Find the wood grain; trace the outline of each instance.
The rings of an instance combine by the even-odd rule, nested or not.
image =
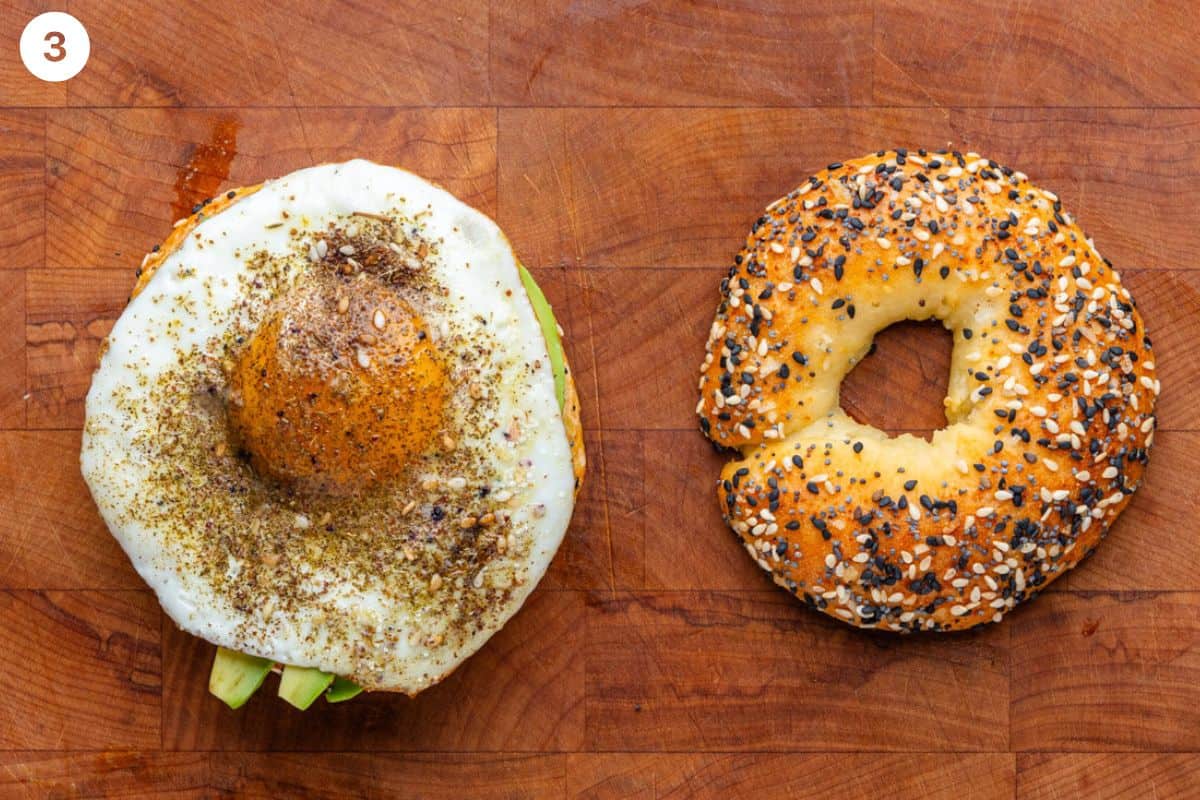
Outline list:
[[[398,755],[354,753],[238,753],[213,755],[210,760],[208,790],[230,796],[272,800],[280,795],[311,798],[473,797],[487,798],[561,797],[563,782],[562,756],[553,755],[467,754],[451,753]]]
[[[47,140],[48,180],[47,221],[57,232],[45,255],[48,266],[134,268],[146,252],[169,234],[178,173],[185,170],[198,143],[210,141],[215,128],[229,124],[230,112],[221,110],[105,109],[49,112]],[[422,172],[486,211],[493,210],[495,186],[494,113],[471,109],[445,109],[436,111],[331,109],[301,113],[290,108],[238,112],[233,156],[222,188],[250,184],[316,163],[359,156],[389,163],[421,165]]]
[[[0,797],[741,797],[1194,798],[1200,780],[1200,535],[1200,276],[1195,208],[1200,200],[1200,17],[1187,2],[906,2],[891,0],[610,3],[593,0],[276,3],[218,0],[195,6],[94,0],[9,0],[0,9],[0,302],[0,677],[11,690],[0,714]],[[77,471],[82,405],[101,340],[122,309],[142,253],[165,237],[175,217],[206,194],[357,155],[422,173],[497,219],[554,304],[580,391],[590,468],[568,535],[543,584],[509,625],[446,682],[415,699],[378,695],[295,713],[266,690],[235,714],[205,692],[212,647],[175,629],[106,530]],[[1130,286],[1152,336],[1163,387],[1158,436],[1144,486],[1092,558],[1002,625],[958,636],[902,638],[856,632],[807,611],[769,583],[724,526],[712,490],[723,459],[695,430],[695,380],[720,281],[760,210],[825,163],[891,146],[975,148],[1057,192]],[[842,407],[885,430],[926,435],[939,425],[950,348],[936,322],[889,328],[843,385]],[[15,39],[29,17],[52,6],[80,17],[92,36],[92,60],[77,78],[56,85],[33,80],[19,61]]]
[[[1158,0],[1142,3],[1101,0],[1084,5],[1062,0],[1027,5],[1015,2],[908,3],[903,0],[881,0],[876,4],[874,33],[874,102],[920,105],[1023,106],[1108,106],[1195,105],[1200,98],[1196,79],[1200,71],[1189,43],[1200,30],[1200,21],[1189,4]]]
[[[760,590],[770,586],[766,576],[747,556],[739,541],[723,522],[719,506],[715,500],[718,475],[726,457],[716,452],[708,441],[691,430],[681,431],[630,431],[619,434],[641,443],[641,471],[642,537],[645,542],[645,586],[651,589],[704,589]]]
[[[1200,750],[1200,624],[1195,613],[1196,593],[1130,592],[1126,593],[1051,593],[1014,615],[1012,631],[1012,746],[1014,750],[1102,751],[1106,750],[1175,751]]]
[[[1097,243],[1100,251],[1120,268],[1191,268],[1187,255],[1200,247],[1200,234],[1190,220],[1189,203],[1179,202],[1200,173],[1200,112],[1194,109],[1012,109],[992,110],[934,107],[914,109],[504,109],[500,110],[501,194],[512,199],[503,205],[500,223],[542,263],[565,261],[593,266],[725,268],[764,208],[825,164],[883,147],[955,147],[975,150],[1028,173],[1034,182],[1057,193]]]
[[[650,751],[856,750],[909,751],[943,749],[987,751],[1008,749],[1008,627],[995,627],[952,637],[900,637],[866,635],[806,611],[782,591],[757,592],[671,592],[595,593],[589,598],[586,668],[587,749]]]
[[[613,753],[600,755],[572,755],[568,762],[568,796],[578,798],[625,798],[643,800],[663,798],[798,797],[831,797],[868,800],[878,798],[886,785],[887,795],[927,799],[1007,800],[1013,797],[1015,770],[1011,754],[962,754],[932,753],[915,756],[882,753],[662,754]]]
[[[126,269],[30,270],[25,277],[26,286],[25,347],[28,401],[28,427],[33,428],[78,429],[82,427],[85,397],[98,360],[100,346],[124,307],[133,284],[133,273]]]
[[[587,431],[585,440],[590,472],[583,485],[567,535],[544,580],[546,588],[591,589],[637,588],[642,585],[643,559],[643,543],[640,532],[643,510],[640,444],[620,434]]]
[[[463,0],[430,4],[414,2],[388,3],[289,4],[245,3],[223,0],[197,5],[130,4],[114,0],[73,0],[71,12],[87,26],[93,44],[90,67],[69,83],[69,104],[77,106],[219,106],[223,107],[478,104],[488,101],[487,48],[487,6]],[[160,46],[165,42],[203,42],[202,46]]]
[[[187,798],[212,794],[213,783],[210,779],[210,753],[170,753],[128,750],[108,751],[60,751],[20,751],[0,752],[0,796],[18,798],[67,797],[140,798],[148,797]]]
[[[277,50],[246,32],[269,30],[272,22],[263,5],[226,2],[172,5],[123,3],[118,0],[73,0],[70,11],[86,26],[92,44],[88,67],[67,84],[69,104],[81,106],[240,106],[289,105],[291,98],[286,68]],[[188,41],[204,41],[204,46],[187,46]]]
[[[1017,760],[1019,773],[1017,796],[1031,800],[1054,800],[1071,797],[1086,797],[1092,800],[1139,800],[1150,796],[1159,800],[1186,800],[1195,796],[1196,786],[1200,784],[1200,755],[1193,753],[1142,753],[1074,754],[1041,753],[1018,755]]]
[[[516,108],[500,110],[500,190],[505,199],[499,221],[511,236],[525,245],[539,264],[563,261],[591,266],[656,267],[726,267],[762,208],[795,186],[814,169],[851,153],[878,148],[881,142],[945,142],[944,113],[898,111],[882,115],[850,109],[576,109]]]
[[[79,432],[69,431],[0,431],[0,475],[7,476],[4,491],[0,492],[0,589],[94,589],[119,590],[143,587],[125,555],[104,525],[79,472]]]
[[[0,429],[22,428],[26,422],[26,403],[25,394],[27,384],[24,327],[26,317],[25,274],[19,271],[0,271]]]
[[[74,268],[120,268],[132,272],[146,252],[165,238],[172,222],[178,174],[187,170],[190,155],[233,117],[226,111],[170,111],[159,109],[52,110],[47,119],[47,224],[56,232],[46,251],[46,266]],[[295,110],[262,110],[237,113],[236,153],[228,181],[234,185],[246,184],[305,165],[310,159]]]
[[[889,784],[897,796],[929,799],[999,800],[1012,797],[1015,775],[1013,756],[1006,754],[925,754],[918,760],[907,754],[696,754],[586,753],[533,755],[505,754],[222,753],[88,752],[0,752],[0,796],[173,797],[212,795],[275,799],[280,796],[385,798],[389,797],[574,798],[581,800],[638,800],[642,798],[708,798],[800,796],[814,790],[849,800],[876,797],[879,783]]]
[[[692,3],[681,0],[652,4],[616,4],[599,0],[539,0],[527,4],[497,3],[493,5],[491,62],[494,102],[500,105],[578,106],[651,105],[862,105],[870,99],[872,4],[863,0],[821,1],[798,4],[784,0]]]
[[[426,3],[415,0],[384,3],[304,3],[292,8],[277,6],[271,16],[272,25],[292,32],[282,50],[295,103],[307,106],[383,105],[476,105],[488,103],[488,4],[462,0]]]
[[[45,242],[44,200],[45,196],[44,167],[44,111],[0,111],[0,205],[5,211],[0,217],[0,270],[20,269],[40,263],[43,257]],[[4,76],[0,74],[0,86],[4,86]]]
[[[280,797],[331,798],[345,797],[370,798],[410,797],[535,798],[564,796],[564,755],[509,755],[444,753],[395,755],[333,752],[321,753],[223,753],[132,751],[86,752],[30,752],[0,752],[0,797],[80,796],[114,798],[219,796],[273,800]]]
[[[687,272],[679,270],[601,270],[575,269],[568,271],[573,312],[586,339],[575,351],[580,353],[576,368],[584,410],[605,430],[673,428],[697,429],[694,411],[697,398],[696,377],[717,302],[717,275],[708,280],[689,279]]]
[[[156,748],[160,746],[161,656],[159,630],[161,612],[152,594],[144,589],[112,592],[2,591],[0,597],[0,673],[9,685],[21,688],[12,692],[0,712],[0,749],[72,750],[77,749]]]

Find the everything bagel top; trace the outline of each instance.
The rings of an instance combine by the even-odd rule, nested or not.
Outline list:
[[[741,452],[724,469],[718,492],[725,517],[759,564],[806,603],[852,624],[896,630],[957,629],[996,620],[1089,554],[1140,484],[1155,426],[1154,405],[1159,389],[1148,338],[1127,288],[1052,193],[1034,187],[1023,174],[971,153],[896,150],[830,166],[766,209],[721,286],[722,297],[701,370],[700,427],[715,443]],[[906,435],[893,438],[849,418],[837,405],[841,380],[869,350],[874,333],[899,320],[940,318],[955,335],[944,427],[929,441]]]

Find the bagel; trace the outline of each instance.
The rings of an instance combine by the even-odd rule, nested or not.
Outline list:
[[[717,490],[724,517],[759,566],[807,605],[855,626],[899,631],[956,630],[999,620],[1090,554],[1141,483],[1155,428],[1154,406],[1159,390],[1149,339],[1127,288],[1053,193],[1033,186],[1025,175],[972,153],[899,149],[831,165],[770,206],[756,223],[721,288],[721,298],[701,369],[698,414],[704,435],[737,455],[723,469]],[[875,333],[900,320],[938,319],[954,334],[945,410],[947,424],[928,441],[909,435],[894,436],[853,420],[839,408],[839,383],[869,350]]]

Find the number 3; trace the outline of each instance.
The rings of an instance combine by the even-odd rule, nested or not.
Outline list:
[[[57,31],[51,31],[44,36],[44,41],[50,43],[50,51],[45,53],[44,56],[48,61],[55,62],[63,61],[67,54],[64,46],[65,40],[65,36],[61,33]]]

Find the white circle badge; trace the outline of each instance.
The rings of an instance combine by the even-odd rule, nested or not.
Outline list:
[[[47,12],[36,17],[27,24],[20,38],[20,54],[25,66],[36,77],[47,82],[60,82],[72,78],[82,70],[90,55],[90,41],[87,31],[78,19],[64,12]]]

